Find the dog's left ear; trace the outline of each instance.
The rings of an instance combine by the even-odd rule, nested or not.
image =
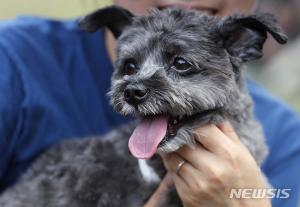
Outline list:
[[[132,20],[133,14],[127,10],[121,7],[117,6],[111,6],[109,7],[103,8],[85,16],[79,20],[79,26],[83,29],[89,32],[94,32],[96,31],[101,27],[105,26],[109,28],[115,37],[118,38],[121,34],[123,30],[126,26],[130,25]]]
[[[223,19],[219,22],[218,27],[218,31],[221,36],[222,41],[223,45],[228,52],[231,56],[239,58],[243,61],[249,61],[257,59],[263,56],[262,52],[263,46],[267,38],[267,33],[270,33],[277,42],[281,44],[285,44],[288,38],[282,31],[278,25],[275,17],[271,14],[254,14],[252,15],[234,15]]]

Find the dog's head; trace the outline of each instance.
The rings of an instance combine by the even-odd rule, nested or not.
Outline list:
[[[238,90],[240,63],[261,58],[263,45],[269,32],[279,43],[285,43],[287,39],[276,24],[274,17],[268,14],[240,15],[235,15],[223,18],[214,17],[196,11],[179,9],[153,10],[149,16],[136,17],[128,11],[122,8],[113,6],[99,10],[83,18],[80,22],[81,27],[94,33],[101,26],[107,26],[118,40],[117,55],[110,94],[112,104],[116,110],[126,115],[134,115],[140,117],[141,121],[129,141],[130,150],[137,158],[149,158],[163,145],[168,145],[169,139],[165,137],[172,137],[172,130],[177,123],[187,118],[206,111],[223,108],[228,104],[228,100],[234,90]]]

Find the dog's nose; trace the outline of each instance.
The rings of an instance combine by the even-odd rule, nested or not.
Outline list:
[[[146,99],[148,92],[148,91],[144,86],[138,85],[129,85],[125,88],[124,92],[124,96],[126,101],[127,102],[132,105],[136,106],[141,103]]]

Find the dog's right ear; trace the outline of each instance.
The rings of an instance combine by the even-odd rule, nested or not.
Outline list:
[[[223,46],[231,56],[239,58],[243,61],[247,61],[254,60],[260,58],[263,54],[263,46],[267,38],[267,33],[271,34],[276,41],[281,44],[285,44],[288,38],[287,37],[277,23],[275,16],[271,14],[261,13],[263,14],[259,14],[245,15],[243,14],[226,17],[221,20],[218,25],[218,31],[221,36]]]
[[[79,20],[79,26],[83,29],[89,32],[94,32],[96,31],[101,27],[105,26],[109,28],[115,37],[116,38],[118,38],[121,34],[123,30],[126,26],[130,25],[132,20],[133,14],[127,10],[121,7],[115,6],[111,6],[109,7],[103,8],[85,16]]]

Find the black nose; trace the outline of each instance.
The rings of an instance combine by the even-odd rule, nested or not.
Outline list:
[[[129,85],[125,88],[124,92],[124,96],[126,101],[127,102],[132,105],[136,106],[141,103],[146,99],[148,92],[148,91],[144,86],[138,85]]]

